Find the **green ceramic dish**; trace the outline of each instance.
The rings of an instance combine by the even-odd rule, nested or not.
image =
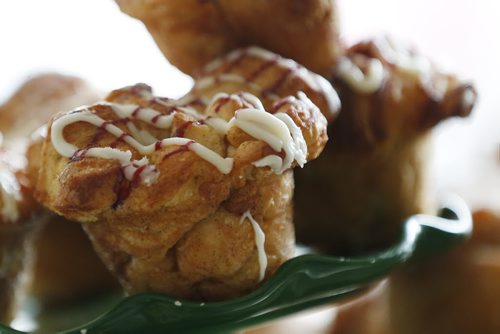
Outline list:
[[[315,306],[334,302],[365,289],[376,280],[386,275],[396,267],[408,261],[420,261],[445,251],[467,238],[471,234],[472,222],[470,213],[463,201],[455,197],[449,197],[443,204],[440,216],[418,215],[412,216],[405,222],[399,242],[386,250],[360,257],[344,258],[312,254],[299,256],[288,261],[264,284],[257,290],[243,297],[229,301],[213,303],[198,303],[173,299],[160,294],[141,294],[124,298],[109,311],[91,322],[74,329],[60,332],[70,334],[116,333],[224,333],[255,325]],[[12,334],[20,332],[1,325],[0,333]]]

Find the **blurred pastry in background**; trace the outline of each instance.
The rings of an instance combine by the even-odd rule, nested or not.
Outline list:
[[[116,287],[118,283],[107,270],[95,253],[88,238],[79,224],[65,220],[65,219],[46,212],[44,216],[46,223],[41,225],[34,241],[34,261],[28,291],[44,305],[51,305],[71,302]],[[43,125],[57,112],[97,101],[101,95],[85,81],[80,78],[53,73],[35,75],[23,84],[10,99],[0,106],[0,127],[4,134],[5,145],[19,153],[23,154],[29,144],[26,155],[30,162],[24,178],[27,192],[33,192],[32,187],[36,182],[39,169],[39,160],[41,152],[42,136],[46,130],[42,129],[36,130]],[[19,168],[25,168],[26,160],[23,155]]]
[[[500,277],[500,215],[488,210],[478,210],[473,215],[474,225],[472,238],[465,243],[447,253],[421,263],[415,263],[403,266],[390,276],[389,280],[368,294],[359,297],[353,302],[340,306],[337,316],[331,328],[331,334],[394,334],[407,333],[466,334],[477,333],[492,334],[500,332],[500,320],[498,316],[500,309],[500,288],[498,284]]]
[[[332,66],[337,60],[342,51],[339,39],[336,0],[314,0],[308,1],[292,0],[259,1],[247,0],[239,1],[217,0],[200,1],[196,0],[116,0],[122,11],[143,21],[145,25],[168,60],[185,73],[195,76],[210,61],[237,48],[254,45],[268,49],[300,63],[311,70],[321,74],[328,74]]]
[[[251,85],[245,84],[234,94],[222,93],[219,89],[198,91],[194,89],[187,97],[177,100],[153,97],[150,87],[138,85],[111,92],[106,102],[55,116],[50,124],[41,159],[41,170],[36,189],[36,198],[52,210],[82,223],[102,259],[115,274],[129,294],[149,291],[165,293],[181,298],[215,300],[231,298],[251,291],[294,254],[294,233],[292,223],[293,168],[317,157],[326,142],[326,119],[305,93],[288,90],[293,96],[278,96],[271,106],[263,105],[259,97],[240,89]],[[208,80],[197,89],[220,85],[218,81]]]
[[[24,294],[28,276],[32,265],[33,245],[33,238],[36,234],[37,228],[42,222],[37,216],[40,212],[40,208],[34,201],[28,188],[29,183],[22,171],[24,161],[24,157],[15,153],[7,151],[0,147],[0,322],[8,324],[13,318],[15,312]]]
[[[417,266],[401,268],[391,279],[389,295],[390,299],[390,317],[393,327],[393,333],[452,333],[461,334],[477,333],[492,334],[500,332],[500,287],[498,283],[500,279],[500,216],[494,212],[481,210],[474,213],[474,228],[472,238],[449,253],[423,264]]]
[[[29,291],[30,295],[34,297],[43,305],[47,307],[65,305],[78,302],[95,296],[108,294],[115,291],[119,291],[119,283],[108,270],[94,251],[91,243],[80,224],[65,219],[59,216],[51,215],[43,229],[43,234],[36,239],[36,260],[33,275],[33,279]]]
[[[432,128],[441,121],[453,116],[466,117],[471,111],[476,100],[476,91],[472,85],[461,81],[455,76],[441,72],[425,58],[413,51],[384,37],[360,42],[350,47],[333,71],[332,82],[339,94],[343,107],[338,118],[329,125],[329,136],[334,139],[326,146],[324,154],[307,168],[296,172],[296,194],[295,209],[298,241],[319,246],[323,249],[341,254],[352,254],[387,246],[393,242],[398,234],[403,221],[413,213],[434,212],[433,192],[429,190],[427,171]]]
[[[22,85],[4,104],[0,106],[0,130],[3,134],[5,144],[11,146],[20,141],[25,144],[33,132],[48,121],[56,112],[69,109],[84,104],[90,103],[99,99],[100,94],[86,82],[80,78],[54,73],[37,74],[28,79]]]
[[[387,278],[366,292],[342,303],[336,307],[336,316],[331,318],[329,328],[323,330],[324,333],[337,334],[397,334],[390,331],[389,302],[387,283]]]

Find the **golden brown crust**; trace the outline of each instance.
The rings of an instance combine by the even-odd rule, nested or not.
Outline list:
[[[61,156],[51,143],[54,125],[59,119],[87,111],[77,111],[56,116],[49,125],[48,135],[43,147],[40,174],[37,185],[37,198],[52,210],[83,223],[97,251],[105,263],[119,278],[123,286],[130,292],[153,291],[169,293],[179,297],[199,299],[222,299],[237,296],[254,288],[258,282],[260,266],[255,241],[255,231],[248,219],[241,221],[243,213],[250,212],[266,236],[265,250],[268,261],[266,276],[270,275],[283,262],[293,254],[294,237],[291,222],[291,200],[293,188],[293,178],[290,168],[281,174],[276,174],[266,167],[257,169],[252,163],[270,154],[284,155],[275,151],[267,144],[250,136],[234,126],[225,135],[218,132],[204,120],[198,119],[181,106],[181,102],[153,97],[147,87],[140,85],[115,91],[107,98],[110,104],[98,104],[87,108],[95,115],[124,131],[130,131],[130,124],[123,120],[113,108],[133,104],[138,111],[127,118],[138,130],[146,130],[157,138],[181,137],[190,139],[212,150],[218,155],[231,157],[234,161],[233,167],[227,175],[184,145],[155,146],[155,150],[146,156],[159,172],[159,178],[150,185],[127,179],[120,164],[115,160],[75,154],[70,158]],[[326,120],[314,105],[294,99],[282,103],[283,110],[303,133],[312,159],[321,151],[326,139]],[[138,149],[100,127],[79,121],[65,126],[63,136],[66,141],[85,151],[97,147],[111,146],[122,151],[130,150],[134,159],[139,160],[144,156]],[[214,98],[207,112],[233,116],[236,110],[255,102],[247,102],[248,95],[225,95]],[[173,117],[171,126],[166,128],[157,127],[153,120],[145,121],[138,118],[140,107]],[[206,92],[203,98],[213,99]],[[310,128],[315,119],[319,123]]]
[[[385,38],[359,43],[349,48],[336,69],[332,81],[339,94],[343,107],[337,119],[330,123],[328,133],[332,140],[326,147],[324,153],[306,168],[296,172],[296,219],[298,239],[304,242],[316,244],[326,250],[350,254],[385,247],[392,243],[398,235],[401,224],[410,215],[422,212],[434,213],[433,199],[428,190],[427,170],[431,128],[439,122],[451,116],[465,117],[470,113],[476,98],[476,92],[471,85],[460,82],[455,76],[442,73],[426,60],[412,51],[394,46]]]
[[[194,75],[205,65],[212,60],[236,48],[252,45],[261,46],[295,60],[318,73],[327,74],[341,52],[338,30],[336,3],[331,0],[294,0],[260,1],[246,0],[242,1],[156,0],[116,0],[122,11],[143,21],[162,51],[172,64],[189,74]]]

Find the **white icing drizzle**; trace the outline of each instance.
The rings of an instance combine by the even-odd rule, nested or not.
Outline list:
[[[412,52],[409,47],[394,42],[387,38],[378,38],[372,41],[386,61],[394,65],[401,70],[417,76],[428,76],[432,69],[432,65],[428,59],[422,56],[420,56]]]
[[[472,89],[468,89],[464,92],[461,103],[461,107],[463,110],[467,110],[471,109],[474,105],[476,100],[476,95]]]
[[[149,164],[147,157],[141,158],[143,159],[128,163],[124,163],[122,166],[125,177],[129,180],[133,179],[135,174],[142,166],[143,168],[139,175],[142,183],[148,185],[150,185],[156,182],[159,176],[159,174],[155,166]]]
[[[239,75],[235,74],[220,74],[215,76],[211,75],[203,77],[197,80],[194,85],[193,90],[203,90],[217,84],[224,83],[238,83],[243,84],[243,83],[247,86],[252,90],[257,91],[262,91],[263,88],[259,85],[253,82],[249,82],[243,77]],[[268,93],[267,95],[270,99],[275,100],[279,99],[279,96],[273,93]]]
[[[79,151],[86,156],[118,160],[124,168],[134,164],[141,166],[144,164],[144,160],[131,160],[132,156],[131,151],[123,151],[109,147],[101,148],[97,147],[81,150],[75,146],[65,141],[63,134],[64,128],[68,125],[77,122],[86,122],[102,128],[133,147],[141,154],[145,155],[153,153],[157,149],[170,145],[187,145],[187,148],[214,165],[221,173],[227,174],[232,170],[233,158],[223,158],[213,151],[198,143],[196,143],[189,139],[176,137],[167,138],[149,145],[144,145],[140,143],[132,136],[124,132],[118,127],[87,111],[82,111],[77,113],[67,114],[54,121],[51,131],[51,140],[52,144],[58,153],[69,158]],[[141,179],[154,181],[157,177],[153,175],[141,175]],[[143,173],[156,173],[155,170],[146,168]],[[145,121],[157,126],[160,120],[160,118],[156,124],[146,117]],[[116,104],[112,110],[119,109]]]
[[[328,106],[329,112],[334,115],[340,110],[340,99],[330,83],[320,75],[311,72],[293,60],[285,58],[267,50],[252,45],[251,47],[234,50],[224,57],[216,59],[206,65],[203,72],[209,73],[214,71],[225,63],[232,63],[245,56],[250,56],[262,59],[266,61],[273,62],[278,66],[291,70],[291,74],[298,77],[314,90],[321,93],[325,100]],[[216,76],[206,76],[202,78],[195,84],[195,88],[199,89],[203,89],[213,85],[218,82],[230,82],[245,83],[255,90],[262,90],[263,87],[260,87],[253,82],[246,79],[238,75],[232,74],[220,74]],[[279,98],[274,94],[270,94],[274,99]]]
[[[46,138],[48,130],[47,124],[44,124],[37,129],[31,134],[30,139],[31,141],[35,141],[37,140]]]
[[[340,98],[337,93],[333,88],[330,82],[320,75],[314,74],[314,77],[316,82],[322,91],[325,98],[331,114],[334,115],[340,111],[341,107],[341,102]]]
[[[263,105],[261,101],[254,95],[244,92],[240,92],[242,93],[235,94],[219,93],[214,95],[210,103],[210,106],[220,103],[221,100],[225,100],[227,99],[235,101],[241,103],[244,107],[260,109],[265,110]]]
[[[259,109],[248,108],[238,110],[233,118],[229,123],[229,126],[236,126],[253,137],[263,141],[269,145],[274,151],[278,152],[285,151],[285,158],[282,159],[275,155],[261,159],[253,163],[257,167],[269,166],[275,173],[280,174],[290,167],[294,160],[301,166],[305,164],[307,156],[307,146],[300,129],[287,114],[279,112],[273,115]],[[278,157],[281,161],[281,164],[277,165]]]
[[[20,187],[14,175],[8,170],[3,166],[1,171],[0,169],[0,188],[2,196],[3,205],[1,209],[2,218],[4,222],[15,222],[19,218],[18,203],[21,200]]]
[[[221,173],[226,174],[231,172],[233,164],[233,158],[225,158],[199,143],[187,138],[175,137],[158,140],[148,132],[137,128],[131,119],[138,119],[158,128],[166,129],[171,127],[174,111],[167,115],[150,108],[145,108],[130,104],[120,105],[112,103],[104,103],[120,117],[119,121],[125,120],[130,134],[125,132],[111,122],[106,121],[88,109],[81,109],[75,112],[63,115],[53,122],[51,130],[51,142],[56,151],[64,157],[78,159],[85,157],[92,157],[116,160],[120,162],[126,179],[131,180],[139,177],[141,182],[147,185],[153,184],[158,179],[159,173],[154,165],[151,165],[147,157],[137,160],[132,160],[132,154],[129,150],[125,151],[110,147],[95,147],[80,149],[64,140],[64,128],[70,124],[78,122],[86,122],[104,130],[130,145],[142,155],[148,155],[163,147],[179,145],[185,147],[216,167]],[[226,134],[231,126],[236,126],[254,137],[267,143],[277,152],[284,151],[285,155],[284,159],[276,155],[271,155],[253,163],[257,167],[269,166],[278,175],[290,167],[295,160],[301,167],[305,164],[307,156],[307,146],[300,129],[288,115],[280,112],[273,115],[265,111],[263,105],[257,97],[247,93],[238,94],[220,94],[212,100],[212,104],[217,103],[223,98],[238,100],[245,106],[252,106],[238,110],[228,123],[220,118],[204,116],[191,109],[189,113],[212,127],[220,134]],[[303,92],[298,92],[299,100],[291,96],[290,101],[295,102],[298,107],[315,107]],[[178,110],[184,112],[188,109],[179,107]]]
[[[366,74],[355,64],[356,58],[351,59],[347,57],[341,58],[336,69],[337,75],[354,89],[359,92],[365,94],[372,94],[380,88],[385,77],[385,72],[382,64],[380,60],[375,58],[370,58],[360,55],[355,55],[363,58],[362,60],[367,62],[367,69]]]
[[[247,219],[250,221],[254,230],[255,240],[255,244],[258,252],[259,272],[259,282],[263,280],[265,276],[265,274],[267,267],[267,256],[265,250],[265,235],[263,231],[260,226],[251,214],[248,209],[242,216],[239,223],[243,223]]]
[[[199,79],[195,82],[194,88],[200,90],[208,88],[218,83],[225,82],[240,83],[244,83],[246,82],[245,78],[239,75],[235,74],[221,74],[217,76],[206,76]],[[256,87],[260,87],[256,85]]]

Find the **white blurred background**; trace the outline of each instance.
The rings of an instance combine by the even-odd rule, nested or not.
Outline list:
[[[466,120],[452,120],[438,127],[434,162],[435,184],[438,189],[456,191],[467,198],[473,206],[500,207],[500,90],[498,81],[500,74],[500,0],[339,0],[343,38],[350,42],[366,36],[386,33],[398,39],[411,43],[441,66],[475,82],[480,94],[480,100],[473,116]],[[151,84],[157,94],[172,97],[180,96],[190,88],[191,79],[172,67],[163,57],[141,23],[121,14],[112,0],[1,0],[0,5],[0,104],[25,80],[36,73],[54,71],[83,77],[104,91],[139,82]]]

